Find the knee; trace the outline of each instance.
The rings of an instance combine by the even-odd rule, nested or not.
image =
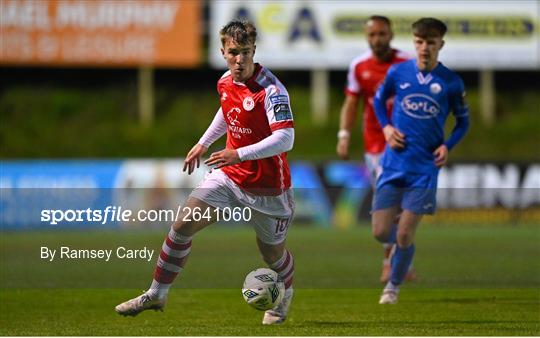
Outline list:
[[[381,227],[374,227],[372,231],[374,238],[383,243],[387,241],[389,234],[390,233],[383,228]]]
[[[404,248],[408,247],[412,244],[414,239],[413,236],[412,232],[404,230],[402,231],[398,231],[397,236],[397,243],[399,247],[404,247]]]
[[[389,233],[384,223],[377,219],[373,219],[372,226],[372,233],[375,238],[379,241],[384,243],[388,239]]]

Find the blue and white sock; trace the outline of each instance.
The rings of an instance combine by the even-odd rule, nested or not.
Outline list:
[[[391,276],[390,280],[392,284],[397,286],[402,283],[407,273],[412,262],[415,250],[415,245],[411,244],[408,248],[402,248],[397,245],[395,252],[392,258],[392,263]]]

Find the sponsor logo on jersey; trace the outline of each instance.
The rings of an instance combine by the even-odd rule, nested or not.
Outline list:
[[[233,126],[238,124],[238,118],[241,111],[239,108],[234,107],[227,112],[227,118],[230,124],[233,125]]]
[[[272,105],[283,103],[288,104],[288,99],[287,95],[274,95],[269,98]]]
[[[434,83],[430,85],[430,92],[433,94],[437,94],[441,92],[442,88],[440,84],[438,83]]]
[[[278,104],[274,105],[274,114],[277,122],[278,121],[288,120],[292,119],[292,115],[288,104],[284,103],[280,103],[282,104]]]
[[[254,108],[255,104],[253,98],[248,96],[243,101],[243,107],[246,111],[250,111]]]
[[[414,93],[416,94],[411,94],[404,97],[401,103],[401,107],[406,114],[414,118],[419,119],[426,119],[435,118],[440,112],[440,108],[438,103],[432,98],[424,94]]]
[[[234,107],[228,111],[226,115],[229,122],[228,128],[231,133],[231,136],[237,139],[241,139],[243,134],[252,134],[252,129],[244,127],[241,126],[239,120],[239,116],[241,112],[241,108]]]

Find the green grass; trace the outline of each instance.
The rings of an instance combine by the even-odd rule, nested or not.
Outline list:
[[[146,312],[135,318],[122,318],[112,311],[116,304],[137,294],[149,284],[156,254],[152,260],[66,261],[45,262],[39,259],[40,246],[70,246],[74,248],[115,248],[119,246],[156,249],[160,247],[165,231],[91,231],[3,233],[0,240],[1,273],[0,278],[0,335],[211,335],[270,336],[409,335],[523,336],[540,334],[540,231],[539,225],[517,226],[436,226],[430,225],[419,229],[415,263],[420,279],[403,286],[397,306],[382,306],[377,304],[381,286],[377,281],[379,272],[382,248],[372,239],[367,227],[343,231],[298,226],[289,233],[288,246],[296,257],[295,298],[287,323],[278,327],[263,327],[260,323],[263,314],[244,304],[240,291],[243,278],[250,269],[264,266],[255,247],[253,230],[218,226],[203,231],[194,240],[192,255],[184,273],[172,289],[165,313]]]

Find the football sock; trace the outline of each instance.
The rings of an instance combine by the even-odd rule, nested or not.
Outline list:
[[[191,241],[192,237],[183,236],[179,234],[171,227],[171,228],[163,244],[154,273],[154,277],[150,289],[146,292],[151,298],[155,297],[162,298],[166,297],[170,287],[174,280],[183,269],[183,267],[191,249]]]
[[[277,261],[269,265],[271,269],[277,272],[279,276],[283,281],[285,285],[285,289],[291,288],[293,280],[294,268],[294,260],[292,254],[287,250],[285,250],[283,256]]]
[[[385,261],[390,258],[390,256],[392,252],[392,248],[395,243],[396,243],[397,233],[397,224],[392,224],[388,238],[386,242],[382,244],[384,249],[384,255]]]
[[[395,252],[392,258],[391,278],[390,279],[393,285],[400,285],[403,281],[412,262],[415,250],[415,245],[411,244],[408,248],[402,248],[397,245]]]

